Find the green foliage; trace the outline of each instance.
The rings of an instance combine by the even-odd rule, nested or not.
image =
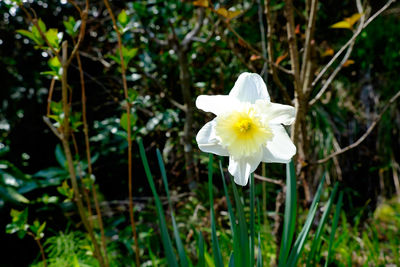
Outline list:
[[[26,190],[25,185],[32,181],[30,176],[25,174],[20,170],[12,163],[5,160],[0,160],[0,197],[5,200],[17,203],[29,203],[29,200],[22,194],[31,190]],[[0,201],[0,208],[4,204]]]
[[[125,69],[127,69],[128,66],[130,61],[135,57],[138,51],[138,48],[129,48],[125,46],[122,46],[122,52],[124,64]],[[108,57],[115,61],[118,65],[121,65],[121,59],[119,50],[117,50],[117,54],[115,55],[108,55]]]
[[[69,16],[67,21],[63,21],[64,26],[68,35],[69,35],[73,38],[77,37],[79,33],[78,29],[79,29],[81,22],[74,19],[74,17],[70,16]]]
[[[10,213],[12,219],[11,223],[7,224],[6,229],[6,233],[11,234],[17,233],[18,237],[22,239],[26,234],[29,227],[27,223],[28,219],[28,210],[27,208],[22,211],[20,211],[12,209]]]
[[[71,232],[63,233],[61,232],[54,236],[48,238],[44,244],[45,250],[47,257],[47,265],[50,267],[57,267],[61,266],[70,267],[75,267],[79,266],[81,267],[98,266],[98,262],[92,255],[92,250],[89,239],[79,232],[77,231],[75,232]],[[43,266],[42,263],[38,263],[32,266],[36,267]]]

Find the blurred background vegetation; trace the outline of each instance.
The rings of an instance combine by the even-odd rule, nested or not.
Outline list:
[[[123,32],[122,39],[127,51],[127,78],[132,109],[132,140],[142,136],[159,193],[164,196],[155,150],[160,148],[167,169],[172,198],[178,225],[190,257],[196,259],[196,230],[203,230],[206,241],[210,239],[206,163],[209,157],[198,150],[194,136],[204,123],[212,119],[212,115],[203,113],[194,107],[195,97],[201,94],[227,94],[242,71],[262,73],[274,102],[284,103],[284,97],[265,65],[263,58],[248,46],[263,52],[266,21],[264,14],[264,1],[208,1],[215,9],[224,8],[230,12],[222,14],[202,7],[204,1],[112,1],[111,5]],[[366,131],[387,102],[400,89],[400,6],[395,4],[380,15],[361,33],[346,64],[320,100],[310,108],[307,117],[310,157],[307,181],[314,192],[319,183],[322,173],[326,171],[328,186],[338,180],[344,193],[343,210],[335,244],[334,266],[400,266],[400,206],[396,197],[400,196],[399,176],[400,148],[400,103],[391,104],[377,127],[359,146],[321,165],[314,166],[312,162],[354,142]],[[59,141],[42,119],[46,113],[51,76],[43,72],[49,71],[49,52],[38,48],[33,41],[17,30],[28,30],[30,25],[21,9],[11,1],[0,1],[0,156],[0,218],[1,266],[41,266],[39,247],[32,238],[6,234],[6,225],[11,222],[10,211],[28,209],[28,223],[33,226],[36,219],[40,223],[31,229],[33,234],[45,220],[46,225],[42,242],[51,266],[67,266],[75,261],[84,266],[95,266],[91,245],[73,204],[68,197],[68,170],[64,153]],[[116,34],[103,1],[90,1],[85,37],[79,51],[82,62],[86,86],[87,112],[94,176],[103,216],[108,253],[112,266],[129,266],[133,261],[132,236],[128,215],[128,173],[125,106]],[[133,197],[142,266],[165,265],[165,256],[160,244],[153,200],[140,159],[137,144],[133,141]],[[357,13],[356,2],[327,0],[319,2],[314,37],[316,46],[313,58],[320,65],[325,65],[352,35],[352,29],[336,29],[329,26]],[[262,200],[263,252],[268,262],[274,262],[276,250],[276,204],[275,199],[283,189],[279,184],[256,181],[256,196]],[[69,40],[64,21],[79,20],[75,7],[66,1],[45,1],[27,0],[25,6],[31,7],[48,28],[55,28],[64,33],[63,40]],[[79,176],[85,177],[88,173],[81,116],[80,82],[78,65],[74,59],[69,69],[68,81],[72,91],[72,108],[76,124],[75,137],[76,141],[75,162],[80,162]],[[290,70],[283,1],[269,1],[275,28],[272,35],[275,64]],[[216,217],[220,226],[218,231],[222,248],[232,246],[221,179],[214,179]],[[298,40],[303,40],[305,29],[305,1],[294,1]],[[284,177],[284,165],[268,164],[255,172],[279,181]],[[278,75],[291,98],[294,94],[291,76],[278,71]],[[61,96],[61,85],[56,82],[53,95],[52,113],[56,114]],[[372,14],[384,5],[386,1],[365,1]],[[299,201],[305,211],[307,206],[299,181]],[[190,33],[195,33],[189,44],[184,43]],[[321,196],[325,202],[329,195]],[[165,197],[160,198],[167,205]]]

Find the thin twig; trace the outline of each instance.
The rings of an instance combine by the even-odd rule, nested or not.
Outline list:
[[[270,178],[259,175],[254,173],[254,178],[255,178],[259,180],[275,184],[282,186],[286,185],[280,180],[277,180]]]
[[[120,55],[121,71],[124,93],[126,101],[127,125],[127,131],[128,153],[128,179],[129,201],[130,206],[129,211],[131,225],[135,244],[135,252],[136,266],[140,266],[140,260],[139,247],[137,235],[136,230],[136,226],[134,218],[134,214],[132,196],[132,146],[131,109],[131,104],[129,98],[125,66],[122,48],[123,47],[122,42],[121,34],[118,28],[117,23],[115,17],[108,0],[104,0],[104,3],[107,9],[112,20],[113,26],[115,31],[117,35],[119,54]]]
[[[314,63],[311,56],[312,51],[314,51],[314,33],[317,14],[318,0],[312,0],[310,6],[311,6],[308,18],[308,22],[306,32],[302,65],[300,73],[300,77],[302,84],[302,89],[305,96],[305,102],[306,102],[311,92],[309,85],[312,79],[313,71],[314,67]]]
[[[64,138],[61,139],[63,145],[64,151],[68,164],[68,168],[73,189],[74,193],[74,198],[76,202],[78,209],[79,214],[93,244],[94,248],[94,254],[99,262],[100,266],[105,266],[104,261],[92,228],[91,228],[85,213],[85,209],[83,205],[75,171],[74,163],[68,140],[71,133],[70,132],[69,118],[70,114],[70,107],[68,101],[68,91],[67,74],[68,66],[67,62],[68,58],[68,44],[66,40],[62,44],[62,58],[61,65],[63,69],[61,83],[62,87],[62,100],[64,116],[63,125],[63,134]]]
[[[259,26],[260,30],[261,42],[262,54],[264,58],[267,58],[267,52],[266,35],[264,23],[263,14],[263,8],[261,0],[257,0],[258,8],[258,12]],[[268,61],[265,61],[260,75],[263,77],[266,83],[268,82]]]
[[[33,237],[33,238],[36,242],[40,250],[41,255],[43,264],[43,267],[47,267],[47,263],[44,250],[42,245],[40,241],[40,238],[37,238],[32,232],[28,231],[27,234]]]
[[[315,27],[316,16],[317,10],[318,0],[312,0],[310,13],[307,26],[306,32],[306,36],[305,40],[303,57],[302,61],[301,74],[300,72],[301,81],[304,82],[305,76],[306,74],[307,64],[311,64],[309,62],[310,56],[311,44]]]
[[[328,63],[319,73],[312,83],[310,87],[314,87],[317,83],[331,66],[337,59],[353,41],[361,34],[362,30],[366,28],[375,18],[387,9],[390,5],[396,1],[397,0],[389,0],[385,5],[367,20],[360,31],[356,31],[353,35],[347,42],[333,57]]]
[[[90,147],[90,143],[89,138],[87,117],[86,106],[86,93],[84,75],[82,64],[80,57],[80,52],[76,53],[76,57],[78,65],[80,77],[81,91],[82,113],[82,118],[84,130],[85,144],[89,179],[91,179],[93,172],[92,167]],[[91,184],[91,187],[94,201],[97,214],[97,218],[99,225],[101,237],[101,243],[105,261],[106,266],[109,266],[108,256],[105,236],[103,223],[101,211],[99,207],[99,204],[97,195],[97,191],[94,184]],[[76,47],[76,43],[74,39],[74,44]]]
[[[282,94],[284,100],[286,104],[291,104],[291,99],[287,91],[287,90],[280,80],[277,74],[276,68],[280,69],[279,68],[280,66],[274,62],[273,42],[272,37],[273,25],[271,17],[271,15],[270,0],[266,0],[265,5],[265,11],[267,23],[267,49],[269,62],[271,66],[270,70],[273,78],[273,80],[280,90]]]
[[[43,120],[48,126],[53,133],[61,140],[64,138],[62,133],[59,132],[53,125],[48,117],[44,116],[43,115]]]
[[[49,92],[47,102],[47,116],[51,115],[50,114],[52,98],[55,82],[56,78],[54,77],[53,77],[50,84]]]
[[[351,54],[356,40],[354,39],[350,44],[346,52],[346,53],[339,64],[332,73],[323,85],[323,86],[317,94],[313,99],[309,101],[309,105],[311,106],[315,104],[321,97],[335,78],[349,58]],[[360,19],[360,22],[355,32],[361,32],[364,26],[365,19],[366,15],[363,11],[361,6],[358,3],[358,8],[360,8],[359,13],[363,14]]]
[[[89,8],[89,0],[86,0],[85,8],[84,10],[80,12],[81,20],[80,31],[78,36],[78,40],[76,41],[73,49],[67,61],[66,65],[69,66],[69,65],[75,56],[83,40],[85,35],[86,25]],[[73,0],[69,0],[71,1]]]
[[[388,109],[390,105],[394,103],[400,96],[400,91],[394,95],[384,107],[380,113],[372,123],[365,133],[355,142],[350,145],[335,152],[326,157],[315,162],[313,163],[320,164],[324,163],[326,162],[332,158],[337,156],[348,151],[349,150],[354,148],[361,144],[368,136],[374,129],[381,119],[386,110]]]

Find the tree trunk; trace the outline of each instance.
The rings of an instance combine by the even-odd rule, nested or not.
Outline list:
[[[186,108],[185,113],[184,131],[183,134],[182,143],[184,148],[185,162],[186,177],[190,188],[193,188],[195,185],[195,178],[193,152],[192,142],[193,138],[193,116],[194,108],[191,91],[191,81],[189,69],[187,50],[181,47],[178,47],[177,51],[179,62],[180,76],[181,90],[185,107]]]

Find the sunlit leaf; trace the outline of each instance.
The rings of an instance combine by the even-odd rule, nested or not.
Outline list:
[[[36,36],[32,35],[34,34],[28,31],[23,29],[18,29],[20,30],[16,30],[16,32],[26,37],[27,37],[32,40],[36,42],[35,37]]]
[[[301,33],[300,28],[300,24],[297,24],[295,30],[295,34],[300,34]]]
[[[345,18],[346,22],[347,20],[352,27],[359,19],[360,19],[362,14],[358,13],[354,14],[350,17],[349,18]]]
[[[120,119],[120,123],[122,128],[126,131],[128,130],[128,118],[127,113],[123,113]],[[135,125],[138,118],[136,114],[135,113],[131,113],[130,115],[130,119],[131,129]]]
[[[63,21],[63,23],[67,33],[68,34],[72,37],[76,37],[78,34],[78,29],[80,25],[80,21],[76,22],[74,18],[71,16],[70,16],[67,21]]]
[[[195,6],[204,7],[208,7],[209,5],[209,4],[208,0],[196,0],[198,1],[194,1],[193,4]]]
[[[333,56],[334,54],[334,50],[331,48],[326,49],[324,52],[323,52],[321,56],[324,57],[329,56]]]
[[[253,54],[250,58],[250,61],[254,61],[260,59],[261,57],[262,56]]]
[[[58,73],[60,68],[61,68],[61,64],[58,58],[59,57],[53,57],[49,59],[48,64],[51,69],[57,73]]]
[[[342,21],[338,22],[330,26],[332,28],[350,29],[352,28],[352,24],[351,26],[350,23],[347,21]]]
[[[288,54],[286,51],[284,54],[280,56],[276,59],[275,64],[279,65],[288,55]]]
[[[342,21],[336,23],[330,26],[332,28],[339,28],[348,29],[352,29],[354,24],[360,19],[362,14],[357,13],[355,14],[354,14],[350,17],[346,18]]]
[[[121,25],[122,27],[126,27],[129,22],[129,18],[125,10],[123,10],[119,13],[118,17],[118,21]]]
[[[347,67],[355,63],[355,61],[350,59],[346,61],[343,65],[343,67]]]
[[[58,30],[53,28],[50,28],[45,34],[46,37],[49,43],[53,48],[58,49],[61,40],[59,38]]]
[[[234,18],[241,14],[241,11],[240,10],[234,11],[230,11],[225,8],[219,8],[216,10],[216,14],[217,13],[222,16],[228,19],[229,20]]]

